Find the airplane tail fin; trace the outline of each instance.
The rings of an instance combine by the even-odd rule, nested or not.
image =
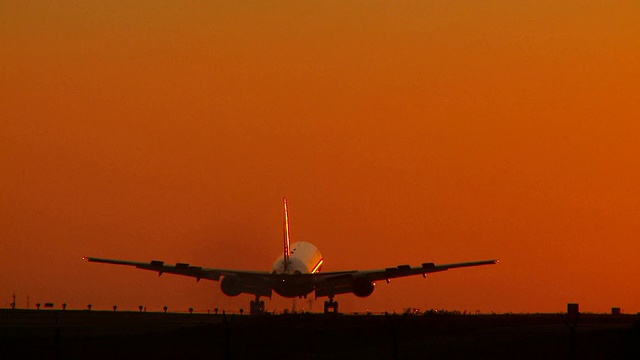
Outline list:
[[[284,266],[285,272],[287,268],[289,263],[290,249],[290,244],[289,223],[288,212],[287,201],[286,197],[283,198],[284,208]]]

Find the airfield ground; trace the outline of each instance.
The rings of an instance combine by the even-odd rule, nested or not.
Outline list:
[[[456,315],[448,314],[410,315],[346,315],[292,314],[253,316],[244,315],[153,313],[65,310],[22,310],[0,309],[0,359],[245,359],[249,358],[260,359],[435,359],[469,358],[512,359],[640,359],[640,315],[612,315],[580,314],[578,319],[559,314],[503,315]]]

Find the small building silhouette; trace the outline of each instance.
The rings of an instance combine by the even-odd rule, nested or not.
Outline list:
[[[575,303],[568,303],[567,306],[567,313],[570,315],[578,315],[579,313],[579,304]]]
[[[617,307],[612,307],[611,310],[611,315],[621,315],[621,308]]]

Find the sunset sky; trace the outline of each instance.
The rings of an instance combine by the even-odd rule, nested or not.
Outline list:
[[[628,313],[640,312],[640,12],[639,1],[90,1],[2,1],[0,12],[0,307],[8,307],[15,290],[19,308],[38,302],[68,303],[69,308],[107,309],[114,305],[134,311],[140,303],[155,311],[166,305],[175,311],[248,308],[250,295],[227,298],[216,283],[122,267],[87,263],[82,256],[148,261],[154,259],[211,267],[268,270],[282,248],[282,196],[289,199],[292,240],[313,242],[325,257],[324,271],[371,269],[426,262],[444,263],[499,258],[501,264],[378,283],[373,295],[363,300],[352,295],[337,296],[342,311],[399,311],[407,307],[493,312],[559,312],[570,302],[579,302],[581,311],[608,312],[613,305]],[[290,308],[293,301],[276,296],[267,303],[267,310]],[[300,300],[297,308],[308,308],[308,302]]]

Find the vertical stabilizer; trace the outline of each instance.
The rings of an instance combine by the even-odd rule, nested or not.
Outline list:
[[[290,248],[290,244],[289,223],[288,212],[287,201],[286,197],[283,198],[284,208],[284,267],[285,273],[287,269],[289,264]]]

